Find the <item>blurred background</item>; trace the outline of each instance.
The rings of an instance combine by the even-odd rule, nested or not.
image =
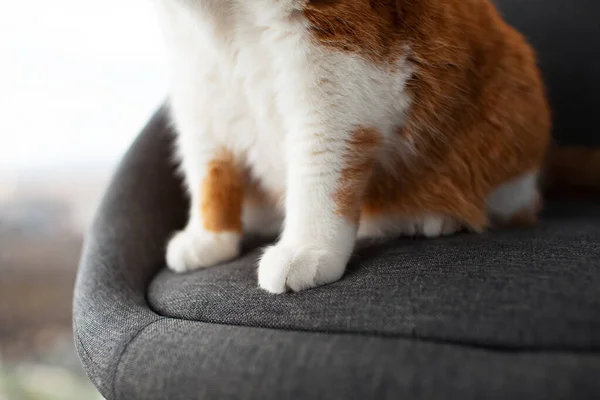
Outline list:
[[[163,47],[151,3],[146,0],[105,0],[96,2],[76,0],[29,0],[0,2],[0,400],[73,399],[83,400],[100,398],[83,373],[75,352],[71,330],[71,306],[73,286],[84,233],[112,171],[136,134],[166,95],[166,77]]]

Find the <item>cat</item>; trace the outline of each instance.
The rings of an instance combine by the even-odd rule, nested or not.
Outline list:
[[[464,230],[480,232],[491,227],[534,223],[541,206],[539,183],[550,147],[551,115],[535,53],[523,36],[505,22],[489,0],[156,0],[172,67],[172,87],[169,104],[177,141],[178,156],[191,202],[188,225],[170,239],[166,252],[167,266],[178,273],[212,266],[238,257],[243,233],[281,234],[278,243],[266,249],[258,265],[258,285],[273,294],[303,290],[335,282],[342,277],[357,239],[406,235],[436,237]]]

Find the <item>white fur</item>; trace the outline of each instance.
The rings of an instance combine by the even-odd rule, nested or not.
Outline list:
[[[529,172],[496,188],[488,198],[487,205],[491,217],[502,222],[507,221],[516,214],[524,210],[531,209],[536,202],[538,194],[538,172]]]
[[[375,217],[368,217],[361,219],[360,226],[358,233],[358,238],[379,238],[389,236],[422,236],[430,238],[454,234],[463,228],[460,223],[452,218],[432,214],[419,217],[415,216],[401,216],[387,215]]]
[[[169,243],[166,257],[167,263],[171,269],[177,272],[183,272],[199,268],[206,268],[225,261],[231,260],[239,255],[240,234],[233,232],[211,233],[201,229],[187,229],[176,234]]]
[[[381,151],[397,147],[398,136],[392,133],[402,124],[403,114],[411,101],[403,87],[411,72],[403,58],[388,67],[377,67],[358,56],[324,49],[313,41],[307,29],[307,23],[298,9],[300,0],[155,0],[162,17],[173,69],[171,101],[172,113],[178,134],[180,157],[193,204],[198,205],[200,185],[208,163],[223,146],[232,151],[235,157],[249,167],[253,176],[269,191],[286,194],[284,229],[279,243],[267,250],[260,263],[258,276],[260,286],[273,293],[305,289],[337,280],[341,277],[354,246],[357,227],[336,214],[333,195],[344,166],[343,161],[349,135],[360,127],[376,128],[387,142]],[[187,270],[224,260],[234,253],[235,235],[223,242],[200,228],[202,217],[196,207],[192,207],[188,228],[174,237],[168,248],[168,265],[175,270]]]
[[[368,217],[361,219],[358,237],[363,238],[393,236],[397,235],[434,237],[450,235],[459,231],[464,228],[459,221],[445,216],[431,214],[422,216],[402,216],[386,215],[375,217]],[[498,187],[487,197],[487,209],[490,217],[501,222],[509,221],[514,215],[524,210],[530,209],[535,205],[538,194],[538,172],[530,172],[503,184]]]

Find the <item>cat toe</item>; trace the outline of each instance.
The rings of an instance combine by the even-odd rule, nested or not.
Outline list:
[[[213,266],[231,259],[235,258],[239,253],[240,234],[232,232],[215,233],[198,230],[185,230],[177,233],[170,241],[167,248],[166,258],[167,266],[172,270],[179,273]]]
[[[334,282],[340,279],[344,273],[348,257],[343,257],[318,246],[287,246],[279,244],[268,249],[262,258],[259,267],[258,274],[259,286],[266,291],[275,294],[279,294],[289,291],[297,292]]]

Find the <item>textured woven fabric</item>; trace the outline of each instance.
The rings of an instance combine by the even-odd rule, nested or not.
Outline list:
[[[198,304],[196,289],[206,273],[230,273],[209,285],[203,284],[215,305],[231,307],[232,288],[245,295],[257,296],[258,301],[219,316],[238,319],[242,325],[273,324],[263,316],[276,313],[275,322],[288,321],[288,330],[278,330],[183,321],[159,315],[146,304],[146,289],[162,265],[164,242],[172,230],[184,223],[185,207],[178,181],[172,178],[173,166],[167,161],[171,143],[163,111],[158,114],[131,148],[108,191],[86,243],[75,292],[74,319],[77,349],[89,376],[107,399],[173,399],[234,398],[257,399],[304,398],[385,398],[430,399],[454,397],[467,398],[524,398],[535,399],[598,398],[600,358],[592,332],[597,332],[596,314],[584,319],[596,301],[597,271],[593,251],[597,251],[597,206],[575,204],[550,210],[552,216],[539,230],[487,234],[487,237],[465,236],[435,241],[402,241],[361,249],[347,277],[338,284],[303,294],[268,298],[256,292],[251,256],[236,264],[190,274],[171,296],[187,297],[187,302]],[[438,340],[414,340],[415,332],[405,335],[398,315],[410,315],[429,329],[435,328],[406,303],[431,310],[436,303],[441,311],[432,313],[441,333],[432,337],[447,337],[454,314],[458,328],[451,331],[461,346]],[[499,335],[486,328],[486,335],[477,334],[484,320],[464,317],[477,309],[497,322],[502,315],[515,332],[527,332],[523,340],[506,328],[498,327]],[[483,250],[476,258],[478,242],[491,247],[490,240],[495,246],[493,259],[506,258],[513,266],[509,269],[469,267],[465,260],[490,262]],[[547,335],[522,317],[533,309],[541,309],[546,322],[557,312],[575,310],[563,322],[558,317]],[[329,307],[339,307],[349,297],[362,297],[363,305],[328,322],[318,318]],[[564,266],[551,273],[535,273],[537,265],[523,254],[528,252]],[[328,331],[323,322],[363,334],[342,334],[289,331],[292,323],[305,329]],[[370,277],[381,273],[395,275],[391,283],[377,278],[378,284],[400,288],[394,292],[382,290],[378,296]],[[163,285],[180,279],[162,271],[151,285],[150,298]],[[470,289],[453,300],[454,311],[439,301],[440,296],[449,298],[454,286]],[[423,258],[435,249],[448,249],[450,255],[433,254],[432,261]],[[506,287],[494,288],[489,279],[514,282]],[[503,307],[488,308],[474,294]],[[527,280],[510,279],[512,275],[524,275],[518,269],[527,269]],[[308,313],[307,296],[315,300],[312,314]],[[396,297],[395,306],[384,310],[382,298],[388,303]],[[554,258],[545,256],[540,246],[546,245]],[[341,286],[353,287],[351,294],[338,291]],[[500,348],[512,342],[522,350]],[[579,321],[589,328],[589,334],[572,321]],[[439,277],[445,289],[430,284]],[[382,337],[385,330],[395,329],[393,336]],[[385,259],[398,267],[388,270]],[[243,308],[253,308],[245,319]],[[488,290],[500,295],[495,300]]]
[[[74,322],[77,350],[91,379],[107,399],[280,399],[284,398],[521,399],[600,399],[599,206],[588,203],[557,203],[551,206],[542,224],[534,229],[459,236],[440,240],[399,240],[360,248],[345,278],[337,284],[304,293],[273,297],[257,292],[254,263],[259,253],[250,246],[244,259],[216,268],[179,277],[162,270],[165,241],[174,230],[184,225],[187,206],[170,159],[173,141],[162,109],[138,138],[117,171],[88,234],[75,290]],[[502,10],[536,45],[553,100],[557,139],[562,143],[600,144],[599,85],[600,26],[596,21],[600,6],[596,0],[497,0]]]
[[[167,161],[171,143],[164,115],[160,112],[130,150],[108,191],[86,243],[75,292],[74,321],[78,352],[90,377],[107,399],[214,398],[237,398],[254,399],[318,397],[329,398],[366,398],[369,394],[392,398],[446,398],[446,394],[463,398],[598,398],[600,359],[594,334],[597,330],[597,314],[589,315],[597,301],[597,207],[587,204],[560,205],[538,230],[489,233],[485,237],[470,235],[434,241],[401,241],[361,249],[347,277],[336,285],[297,295],[270,297],[256,292],[252,256],[236,264],[190,274],[184,281],[189,285],[169,295],[188,297],[187,302],[198,302],[193,291],[206,273],[231,273],[211,285],[212,301],[229,308],[232,286],[240,293],[259,297],[245,320],[242,308],[230,311],[243,325],[256,325],[257,310],[277,314],[275,322],[289,321],[286,331],[186,321],[161,316],[149,307],[146,295],[154,301],[158,284],[177,278],[163,271],[153,280],[163,264],[164,243],[171,231],[184,223],[185,206],[178,182],[172,177],[173,166]],[[344,318],[335,315],[330,323],[364,333],[329,334],[318,317],[328,307],[339,307],[349,296],[338,288],[345,285],[354,289],[353,297],[362,296],[363,304]],[[414,340],[425,331],[403,332],[401,314],[410,315],[431,333],[437,324],[441,334],[430,334],[430,340]],[[499,327],[496,335],[479,319],[468,320],[476,309],[497,323],[505,317],[508,328]],[[532,309],[541,310],[544,323],[556,317],[547,334],[535,326],[540,319],[526,320]],[[395,307],[384,309],[380,292],[391,302],[389,287],[400,287]],[[470,289],[453,300],[454,311],[438,300],[456,293],[454,286]],[[377,293],[369,276],[393,273],[395,280],[376,280],[385,287]],[[433,309],[433,303],[441,308],[432,313],[435,322],[428,322],[417,313]],[[552,271],[533,262],[541,257],[559,268]],[[305,296],[313,297],[313,314],[306,315]],[[326,333],[289,331],[292,324],[307,330],[319,329]],[[495,288],[491,281],[513,282],[504,288]],[[481,245],[494,249],[492,257],[481,251]],[[492,261],[495,268],[471,267]],[[523,275],[521,269],[528,270],[525,281],[510,278]],[[449,254],[432,254],[432,250],[445,248]],[[258,321],[266,327],[274,322],[263,318]],[[484,308],[480,299],[499,307]],[[502,257],[512,266],[502,270]],[[383,330],[397,329],[385,338]],[[523,253],[537,254],[529,260]],[[388,270],[386,262],[398,266]],[[411,311],[406,304],[419,306]],[[484,336],[476,331],[485,328]]]
[[[121,361],[116,383],[116,398],[125,400],[136,399],[150,400],[235,399],[277,400],[284,399],[335,399],[354,400],[377,399],[462,399],[544,399],[597,399],[600,392],[600,356],[554,352],[540,353],[516,352],[502,352],[436,343],[366,336],[323,334],[223,326],[165,319],[152,324],[131,342]]]
[[[600,205],[558,204],[540,226],[534,229],[493,232],[482,235],[468,234],[435,240],[392,240],[386,244],[363,246],[351,262],[348,273],[340,282],[301,293],[275,297],[257,289],[255,263],[260,253],[254,250],[241,259],[224,265],[180,275],[164,270],[150,285],[148,298],[152,308],[160,314],[171,317],[232,325],[258,326],[285,329],[374,334],[464,342],[482,345],[524,348],[600,349]]]
[[[113,399],[112,389],[119,359],[127,344],[143,327],[160,318],[148,308],[145,299],[145,291],[150,281],[162,264],[164,256],[164,243],[175,225],[183,223],[186,213],[179,182],[174,177],[174,169],[170,162],[172,137],[167,129],[167,119],[163,108],[150,122],[145,130],[135,142],[118,169],[97,213],[95,220],[86,238],[75,289],[74,302],[74,327],[78,352],[90,377],[107,399]]]

